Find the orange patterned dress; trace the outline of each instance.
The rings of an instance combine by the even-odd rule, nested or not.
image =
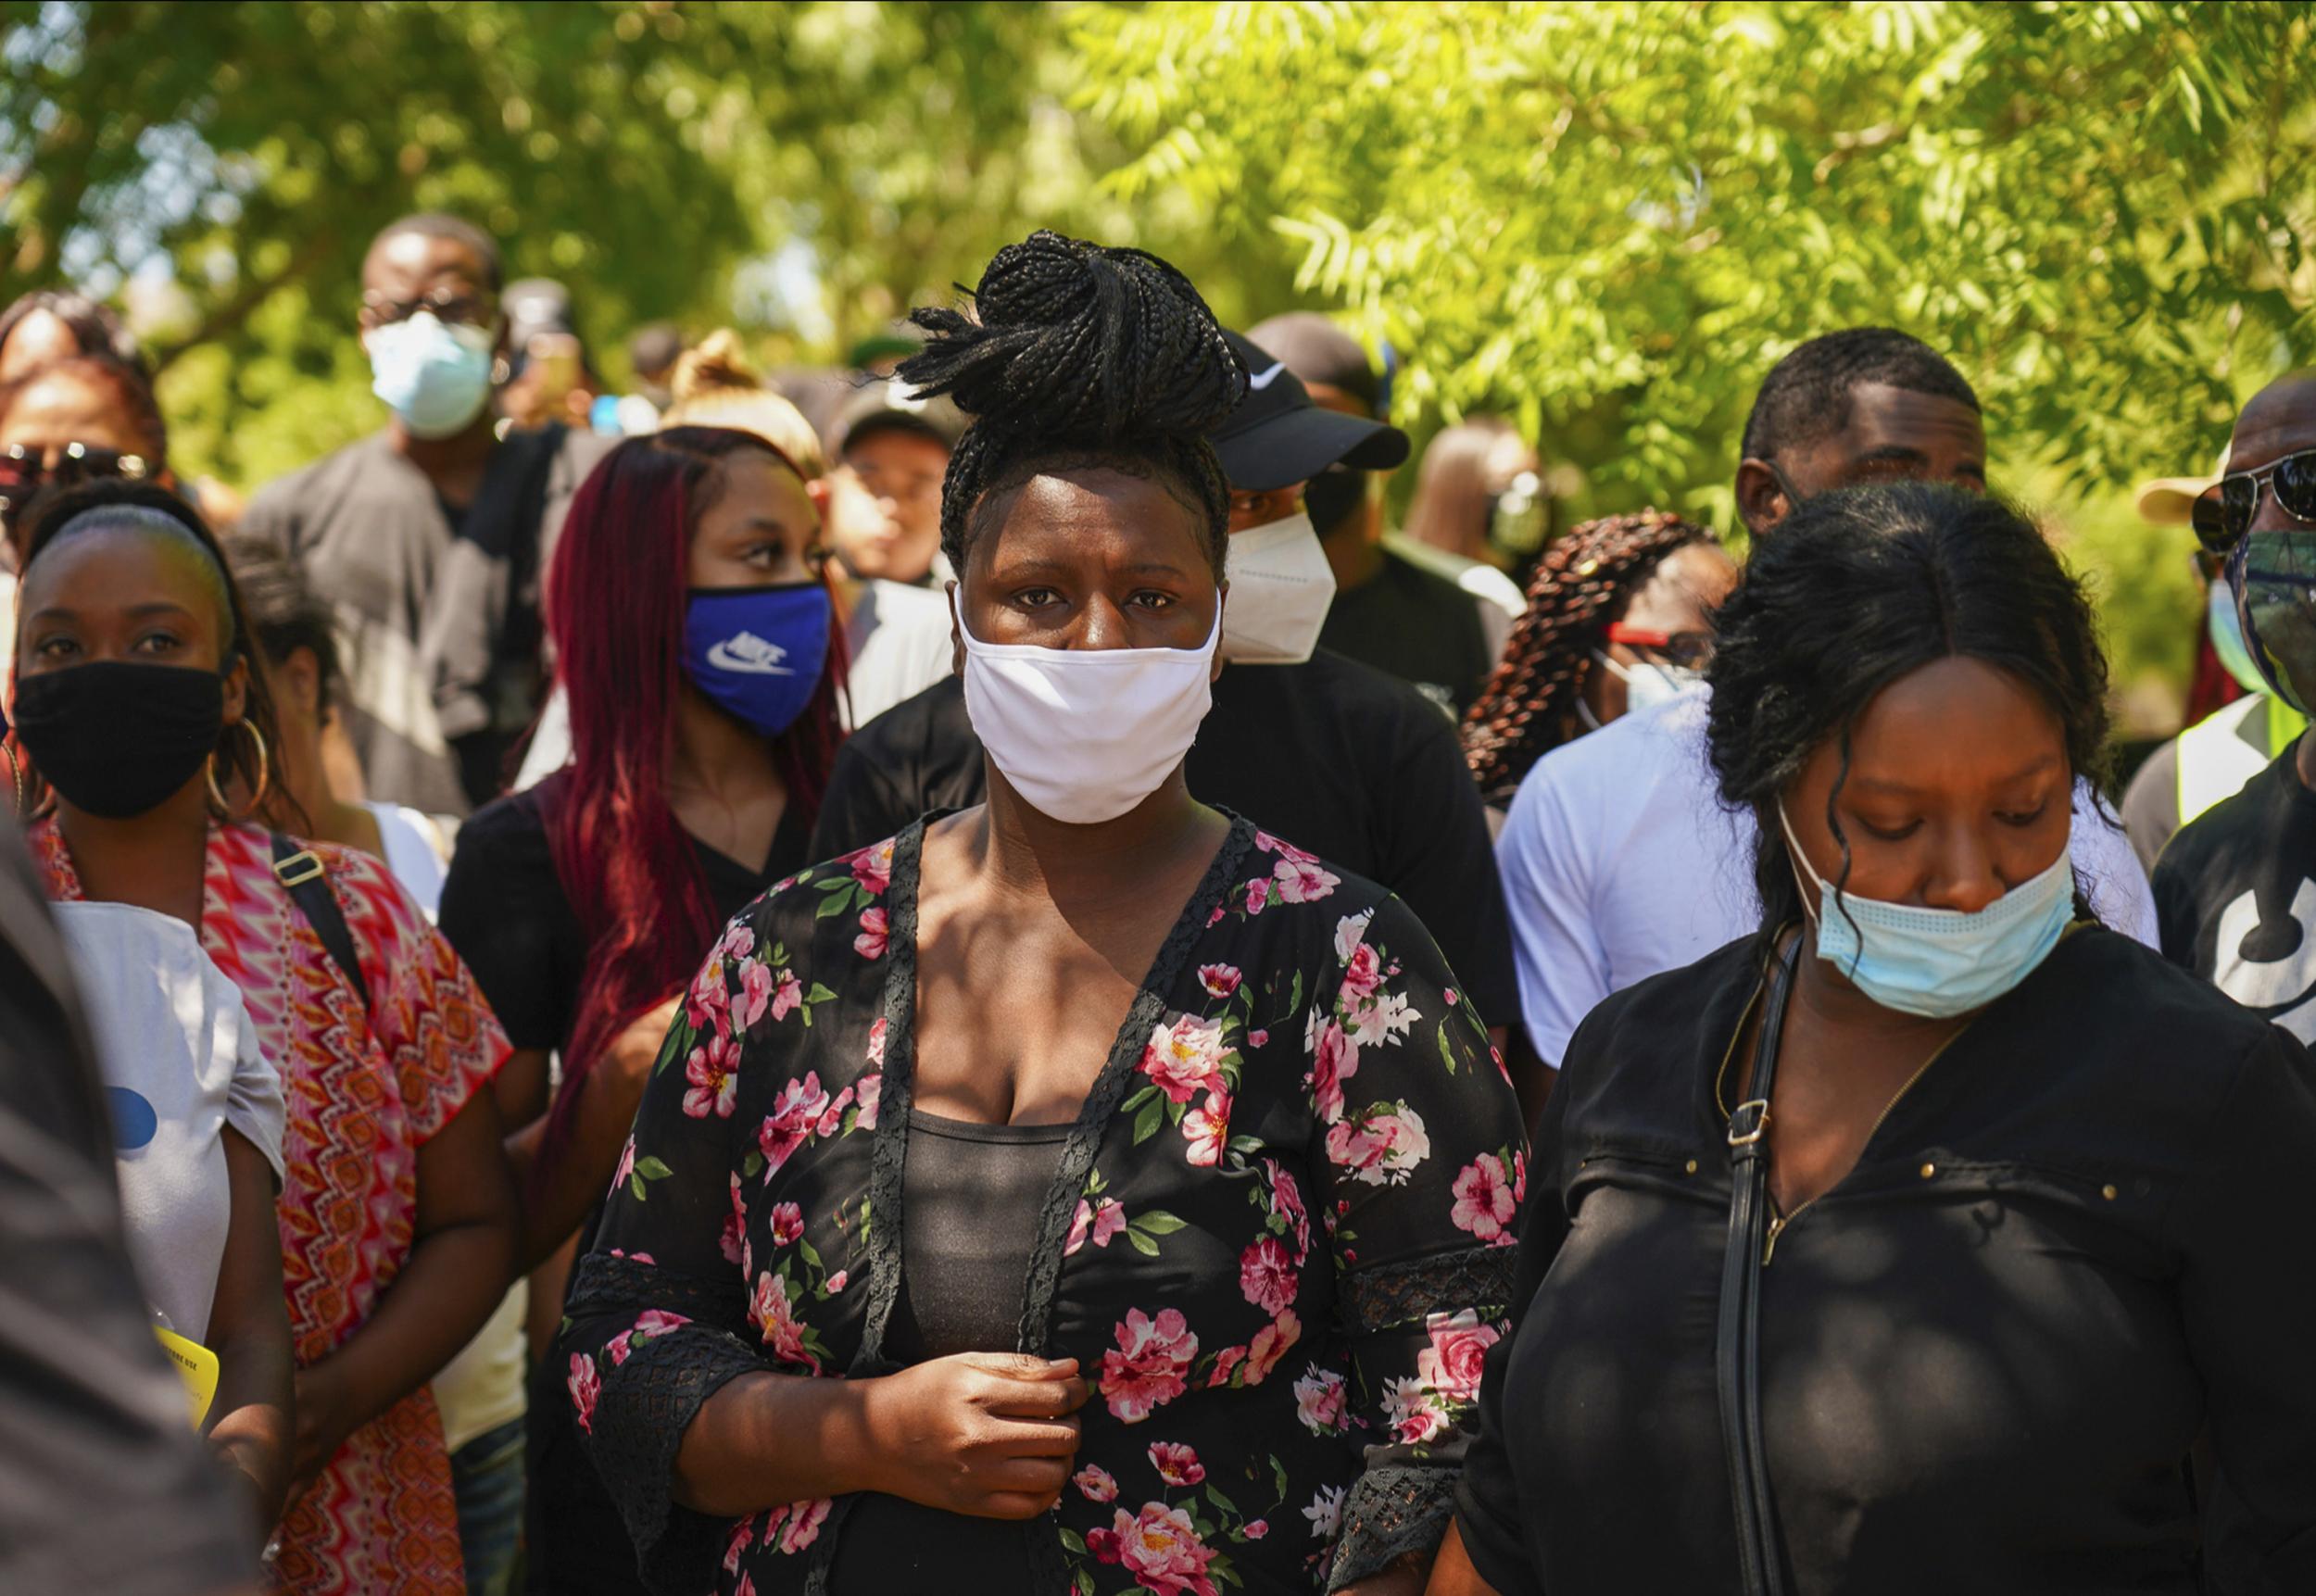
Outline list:
[[[356,851],[317,844],[350,931],[371,999],[370,1012],[273,873],[268,833],[255,827],[227,824],[210,831],[201,936],[203,948],[241,989],[268,1054],[281,1067],[288,1112],[280,1221],[291,1332],[301,1366],[319,1361],[359,1331],[405,1263],[413,1243],[418,1149],[490,1080],[509,1051],[504,1036],[462,962],[380,863]],[[463,1596],[464,1581],[447,1449],[431,1389],[423,1387],[355,1434],[283,1521],[277,1584],[302,1596]],[[53,898],[68,901],[83,896],[64,839],[52,819],[33,827],[29,836]]]

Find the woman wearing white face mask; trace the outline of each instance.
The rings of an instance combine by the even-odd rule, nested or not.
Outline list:
[[[901,374],[974,414],[943,496],[965,699],[989,762],[986,801],[785,883],[734,922],[692,988],[636,1118],[633,1145],[570,1306],[570,1390],[597,1465],[625,1512],[654,1588],[844,1592],[1315,1589],[1413,1592],[1444,1525],[1469,1399],[1496,1325],[1525,1161],[1516,1105],[1475,1015],[1418,923],[1390,895],[1192,798],[1182,776],[1227,627],[1222,583],[1228,487],[1202,434],[1242,393],[1248,376],[1187,282],[1160,260],[1041,234],[1000,254],[981,282],[975,317],[920,311],[933,341]]]
[[[1913,484],[1813,497],[1762,543],[1718,621],[1708,743],[1723,801],[1758,821],[1759,934],[1609,998],[1577,1031],[1538,1139],[1538,1190],[1522,1235],[1517,1330],[1483,1388],[1482,1421],[1433,1596],[1596,1590],[2239,1592],[2316,1590],[2316,1378],[2303,1351],[2316,1333],[2316,1272],[2284,1260],[2316,1213],[2316,1078],[2299,1044],[2090,918],[2070,871],[2071,789],[2104,759],[2106,675],[2086,599],[2035,528],[1996,499]],[[2200,1431],[2219,1466],[2201,1502],[2184,1465]]]
[[[1407,438],[1394,428],[1315,405],[1291,370],[1227,328],[1223,334],[1249,371],[1246,397],[1206,434],[1229,486],[1227,605],[1211,702],[1183,769],[1193,793],[1395,893],[1427,927],[1484,1014],[1497,1026],[1510,1024],[1519,1009],[1510,930],[1486,821],[1454,723],[1415,685],[1333,651],[1320,642],[1335,590],[1332,568],[1303,500],[1307,481],[1338,466],[1353,471],[1384,471],[1405,458]],[[968,713],[963,677],[950,675],[944,657],[943,680],[861,727],[839,752],[813,836],[813,857],[833,858],[894,836],[925,812],[979,805],[988,794],[985,750]]]
[[[1595,520],[1574,528],[1547,550],[1529,584],[1527,607],[1487,687],[1464,718],[1466,756],[1485,799],[1498,813],[1508,806],[1523,777],[1546,752],[1620,716],[1663,702],[1694,684],[1710,652],[1708,614],[1735,583],[1735,568],[1709,531],[1669,514],[1651,510]]]

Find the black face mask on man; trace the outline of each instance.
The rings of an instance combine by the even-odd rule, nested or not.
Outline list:
[[[63,800],[89,814],[107,819],[130,819],[156,808],[196,776],[219,744],[223,725],[224,677],[216,671],[135,661],[98,660],[19,678],[14,718],[15,732],[34,766]]]
[[[1303,495],[1306,512],[1321,539],[1330,538],[1345,528],[1355,512],[1363,507],[1366,496],[1368,473],[1339,466],[1329,467],[1305,484]]]

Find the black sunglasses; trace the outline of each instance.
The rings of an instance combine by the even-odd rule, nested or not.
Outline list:
[[[17,444],[0,451],[0,523],[10,522],[44,488],[69,486],[99,477],[142,480],[151,468],[144,456],[75,442],[52,451]]]
[[[2215,507],[2209,496],[2196,500],[2190,517],[2200,542],[2214,552],[2224,553],[2246,535],[2257,515],[2263,483],[2285,512],[2299,522],[2316,523],[2316,448],[2293,453],[2256,471],[2227,475],[2221,480]]]

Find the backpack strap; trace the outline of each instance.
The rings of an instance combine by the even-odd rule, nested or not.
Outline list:
[[[271,838],[274,874],[333,959],[349,981],[366,1011],[370,1006],[370,994],[359,962],[354,940],[342,909],[331,888],[325,866],[316,852],[283,834],[273,833]]]

